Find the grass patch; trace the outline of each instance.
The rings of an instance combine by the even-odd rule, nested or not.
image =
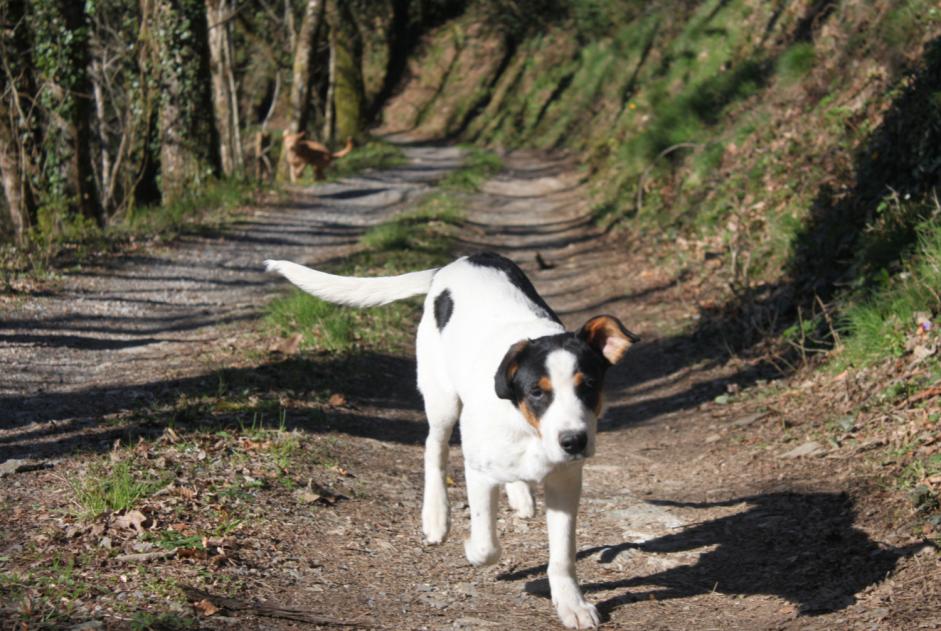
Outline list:
[[[811,71],[817,61],[814,46],[811,42],[800,42],[791,46],[779,57],[776,67],[778,76],[786,83],[794,83],[798,81]]]
[[[84,518],[93,518],[110,511],[120,511],[132,508],[141,500],[149,496],[164,486],[164,481],[151,478],[144,478],[132,470],[129,462],[117,462],[107,472],[102,469],[94,469],[82,479],[77,481],[70,481],[79,515]]]
[[[403,152],[398,146],[382,141],[370,140],[364,146],[354,148],[347,156],[332,163],[326,173],[331,177],[348,177],[367,169],[387,169],[403,165],[407,161]]]
[[[496,153],[472,146],[467,146],[463,166],[444,177],[439,184],[441,188],[454,191],[473,192],[478,191],[485,181],[492,177],[503,169],[503,160]]]
[[[38,224],[31,231],[24,245],[0,244],[0,290],[14,291],[19,281],[26,279],[48,277],[55,268],[80,264],[102,254],[115,253],[135,248],[140,241],[173,239],[183,232],[222,226],[231,210],[251,202],[257,193],[256,184],[245,179],[209,180],[192,193],[166,205],[136,207],[111,219],[111,223],[103,229],[81,216],[69,218],[53,211],[39,213]]]
[[[843,346],[835,359],[838,367],[868,365],[889,357],[898,356],[904,353],[907,340],[913,335],[937,336],[937,326],[934,321],[941,310],[941,223],[936,219],[919,226],[916,249],[903,271],[892,277],[883,271],[880,286],[867,297],[852,303],[845,309],[842,326]],[[929,330],[919,330],[919,319],[927,318]]]
[[[265,322],[282,336],[301,334],[300,348],[335,353],[349,352],[358,349],[405,350],[411,344],[414,334],[414,323],[420,302],[416,299],[368,309],[353,309],[332,304],[295,289],[286,296],[275,300],[268,306]],[[340,275],[367,276],[393,275],[442,265],[450,259],[453,235],[464,216],[459,199],[450,193],[437,193],[429,196],[417,207],[367,231],[360,239],[363,249],[329,271]]]

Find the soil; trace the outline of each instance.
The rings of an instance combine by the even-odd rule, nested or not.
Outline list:
[[[261,272],[260,261],[274,256],[320,266],[351,251],[364,227],[402,210],[461,157],[453,147],[407,147],[409,166],[294,192],[290,199],[248,211],[219,235],[190,235],[167,247],[138,253],[65,275],[60,289],[21,300],[0,322],[0,359],[8,368],[0,387],[0,461],[17,457],[53,467],[13,474],[0,481],[4,511],[0,558],[16,558],[31,527],[62,523],[50,506],[61,506],[61,479],[129,433],[122,414],[192,387],[216,367],[237,366],[249,378],[306,366],[323,389],[343,395],[318,416],[305,417],[300,403],[288,402],[287,418],[307,449],[329,444],[339,465],[328,481],[349,498],[310,511],[285,492],[257,508],[236,536],[238,553],[203,582],[204,589],[249,601],[260,600],[363,626],[394,629],[559,628],[545,583],[546,537],[541,509],[533,519],[520,519],[503,506],[499,523],[504,558],[492,568],[474,569],[462,557],[467,518],[459,444],[451,445],[453,532],[441,547],[423,546],[420,529],[423,423],[412,357],[377,354],[335,361],[317,357],[298,365],[242,352],[257,341],[255,324],[264,301],[286,288]],[[597,454],[587,465],[578,530],[578,576],[612,629],[941,629],[941,563],[936,552],[914,533],[867,460],[866,449],[834,449],[780,429],[829,412],[791,394],[820,388],[803,374],[778,382],[758,364],[732,358],[715,342],[685,333],[699,312],[694,297],[708,290],[658,253],[620,233],[604,234],[590,221],[587,193],[575,168],[565,158],[520,152],[506,157],[506,169],[470,199],[469,223],[459,250],[495,249],[519,262],[547,301],[571,328],[600,312],[615,314],[643,339],[610,374]],[[316,628],[316,624],[226,609],[198,618],[201,628],[271,629]],[[107,559],[99,567],[103,589],[120,592],[137,575]],[[84,617],[121,629],[128,619],[105,607]],[[157,572],[183,575],[180,559],[150,562]],[[143,598],[155,612],[164,600]]]

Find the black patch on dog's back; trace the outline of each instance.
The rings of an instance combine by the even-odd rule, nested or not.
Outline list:
[[[473,265],[495,269],[503,272],[511,284],[520,290],[539,310],[539,314],[561,324],[560,319],[538,293],[533,285],[522,270],[512,261],[494,252],[485,251],[468,257],[467,261]]]
[[[448,289],[444,289],[434,300],[434,315],[437,326],[440,332],[445,327],[450,319],[454,309],[454,302]]]

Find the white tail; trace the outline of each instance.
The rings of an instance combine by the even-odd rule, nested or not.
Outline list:
[[[357,307],[371,307],[385,304],[417,295],[426,294],[430,288],[436,269],[432,269],[408,273],[397,276],[363,278],[338,276],[325,273],[288,261],[276,260],[265,260],[266,271],[279,273],[301,289],[328,302]]]

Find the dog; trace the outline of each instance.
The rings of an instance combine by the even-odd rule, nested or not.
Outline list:
[[[418,295],[426,295],[416,339],[417,379],[429,425],[424,457],[423,532],[427,544],[439,544],[446,540],[450,525],[446,480],[449,439],[456,422],[460,423],[471,524],[469,537],[464,543],[465,558],[476,567],[497,563],[502,552],[495,531],[499,485],[504,485],[510,506],[524,517],[535,514],[530,484],[544,483],[549,545],[548,576],[552,599],[562,623],[569,628],[597,627],[600,620],[597,609],[582,596],[575,573],[575,528],[582,483],[582,466],[595,450],[597,422],[602,412],[602,385],[607,368],[620,361],[638,337],[610,314],[591,317],[577,332],[568,332],[517,264],[500,255],[486,252],[460,258],[443,267],[388,277],[359,278],[330,275],[287,261],[265,260],[267,271],[279,273],[303,290],[329,302],[356,307],[376,306]]]
[[[308,165],[312,166],[317,180],[323,180],[325,176],[325,170],[331,164],[333,160],[342,158],[349,154],[353,147],[352,138],[347,138],[346,146],[340,151],[332,153],[323,145],[317,142],[304,139],[306,132],[301,131],[294,133],[284,133],[283,139],[289,168],[290,179],[292,183],[296,182]]]

